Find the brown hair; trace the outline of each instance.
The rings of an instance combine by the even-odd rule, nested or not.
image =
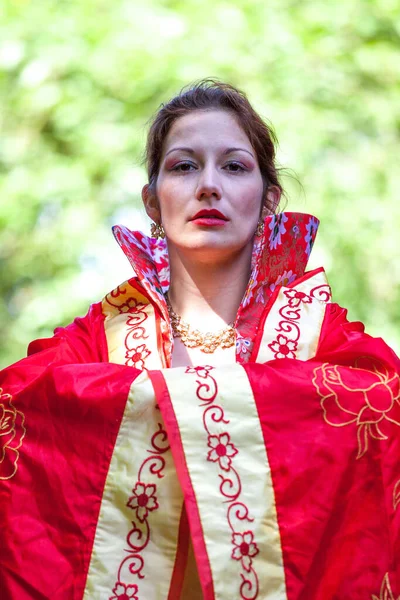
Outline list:
[[[183,88],[179,94],[171,99],[167,104],[162,104],[151,124],[147,139],[145,157],[150,187],[155,190],[165,138],[176,120],[194,110],[222,109],[233,113],[242,128],[248,137],[256,153],[264,185],[263,196],[265,197],[268,188],[274,184],[282,193],[283,190],[278,178],[277,168],[275,164],[275,148],[277,140],[272,128],[267,125],[253,108],[243,92],[230,85],[211,78],[207,78]]]

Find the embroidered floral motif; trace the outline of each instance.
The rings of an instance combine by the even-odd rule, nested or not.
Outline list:
[[[151,353],[147,348],[145,344],[144,344],[134,348],[126,350],[125,358],[127,359],[125,364],[128,366],[132,366],[138,369],[143,369],[145,364],[145,360]]]
[[[276,249],[278,245],[280,245],[282,241],[282,235],[286,233],[285,223],[288,221],[288,217],[284,213],[280,213],[273,216],[269,225],[271,232],[269,239],[269,245],[270,249]]]
[[[383,580],[381,588],[379,597],[375,595],[372,595],[372,600],[396,600],[391,588],[390,584],[389,575],[387,572]],[[396,599],[398,600],[400,600],[400,596]]]
[[[150,447],[147,451],[148,455],[143,461],[139,469],[137,480],[126,505],[133,510],[137,520],[132,520],[132,527],[128,533],[126,539],[127,548],[125,550],[125,555],[118,568],[117,580],[113,589],[114,596],[110,597],[109,600],[134,599],[139,600],[139,587],[131,582],[132,578],[143,579],[144,576],[142,572],[145,564],[143,553],[149,543],[151,535],[151,529],[149,519],[152,513],[158,509],[159,505],[156,495],[157,485],[148,481],[163,478],[166,461],[163,455],[170,449],[166,432],[162,424],[158,422],[158,428],[151,438]]]
[[[283,358],[288,358],[295,359],[301,333],[300,322],[301,324],[302,311],[305,305],[310,304],[315,300],[327,302],[330,298],[329,293],[329,286],[325,285],[321,285],[313,289],[307,294],[295,288],[283,289],[283,296],[287,299],[287,303],[282,306],[279,310],[279,317],[281,318],[275,330],[278,334],[275,340],[268,345],[274,354],[274,358],[278,359]]]
[[[230,437],[228,433],[224,433],[219,435],[212,435],[208,436],[208,445],[211,449],[208,454],[207,460],[214,462],[218,462],[221,468],[228,471],[231,465],[232,459],[238,452],[234,445],[230,441]]]
[[[134,311],[138,303],[136,299],[131,297],[130,297],[125,302],[118,306],[118,309],[120,313],[125,313]]]
[[[292,308],[296,308],[302,304],[307,304],[312,302],[312,298],[308,295],[301,291],[294,288],[283,292],[288,299],[289,297],[288,305]]]
[[[207,378],[209,373],[213,370],[214,367],[206,365],[204,366],[189,367],[186,369],[186,373],[191,374],[196,374],[200,377],[203,378]]]
[[[136,594],[139,588],[135,585],[126,585],[121,583],[117,583],[113,590],[114,596],[110,597],[110,600],[139,600]]]
[[[236,533],[232,534],[232,542],[235,547],[232,552],[232,557],[236,560],[241,560],[242,566],[246,571],[250,571],[252,563],[252,558],[256,556],[259,552],[257,545],[253,542],[254,537],[252,532],[247,531],[242,534],[240,533]]]
[[[126,297],[127,293],[125,289],[118,288],[106,297],[106,303],[114,309],[118,310],[118,314],[126,314],[126,331],[124,343],[125,345],[125,364],[139,369],[144,369],[146,360],[151,354],[145,343],[137,346],[137,340],[144,340],[148,338],[145,327],[143,325],[148,318],[146,311],[146,305],[141,302],[132,296]]]
[[[207,460],[215,463],[223,471],[218,475],[221,480],[219,489],[224,503],[227,507],[226,519],[232,532],[232,543],[234,547],[231,554],[232,559],[240,562],[244,572],[240,573],[242,581],[239,588],[239,597],[243,600],[254,600],[258,597],[259,587],[258,576],[252,565],[252,559],[260,552],[254,540],[254,533],[248,529],[248,524],[255,520],[250,517],[248,507],[240,499],[242,488],[241,477],[233,465],[233,461],[238,451],[231,440],[230,434],[226,431],[221,433],[211,431],[217,427],[229,425],[229,420],[225,418],[225,413],[223,407],[215,403],[218,393],[218,385],[212,374],[213,367],[207,366],[205,367],[188,367],[184,373],[198,376],[196,380],[197,385],[196,394],[201,402],[200,406],[204,408],[203,417],[203,424],[207,437],[207,446],[212,449],[208,451]]]
[[[159,508],[159,506],[155,495],[156,489],[156,484],[145,484],[138,481],[132,491],[134,495],[128,499],[127,506],[135,510],[137,518],[143,523],[149,512]]]
[[[278,335],[277,340],[276,340],[267,346],[275,353],[274,357],[278,359],[281,358],[296,358],[295,352],[297,348],[297,342],[289,339],[283,335]]]
[[[369,439],[386,440],[387,436],[384,429],[387,425],[400,427],[400,379],[397,373],[388,371],[382,363],[362,356],[355,364],[355,368],[324,364],[318,367],[314,371],[313,383],[320,397],[325,421],[336,428],[354,424],[357,429],[358,447],[358,458],[362,457],[368,449]]]
[[[3,394],[2,388],[0,388],[0,480],[6,480],[11,478],[17,473],[19,454],[19,448],[21,447],[26,431],[24,424],[24,414],[16,409],[12,402],[12,396],[9,394]]]

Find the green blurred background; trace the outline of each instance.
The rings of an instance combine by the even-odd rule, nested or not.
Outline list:
[[[301,0],[186,1],[136,0],[11,0],[1,5],[0,34],[0,288],[1,366],[23,357],[30,339],[50,335],[55,326],[66,324],[131,274],[130,267],[111,236],[110,225],[119,222],[133,228],[148,228],[140,202],[141,186],[147,181],[142,163],[147,121],[160,104],[189,82],[207,76],[219,77],[243,89],[257,110],[274,125],[280,144],[278,155],[280,165],[295,170],[282,178],[289,197],[286,209],[314,213],[322,222],[310,267],[325,266],[337,302],[349,309],[349,318],[364,321],[370,334],[384,337],[396,351],[400,351],[400,269],[398,231],[400,224],[400,167],[400,9],[398,0]]]

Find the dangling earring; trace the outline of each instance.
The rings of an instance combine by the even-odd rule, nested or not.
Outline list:
[[[264,231],[264,220],[260,218],[259,222],[258,222],[255,234],[257,237],[261,237],[263,235]]]
[[[151,225],[151,236],[156,239],[160,239],[158,238],[164,239],[165,237],[165,232],[162,224],[154,223],[154,221]]]

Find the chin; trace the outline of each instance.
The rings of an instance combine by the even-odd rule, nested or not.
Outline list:
[[[218,261],[237,257],[243,252],[251,251],[253,245],[251,240],[244,243],[238,243],[237,240],[223,239],[221,238],[223,237],[211,239],[207,235],[207,239],[203,238],[192,239],[187,243],[179,245],[180,250],[186,254],[193,253],[193,258],[198,259],[205,258],[208,262],[212,262],[214,258]]]

